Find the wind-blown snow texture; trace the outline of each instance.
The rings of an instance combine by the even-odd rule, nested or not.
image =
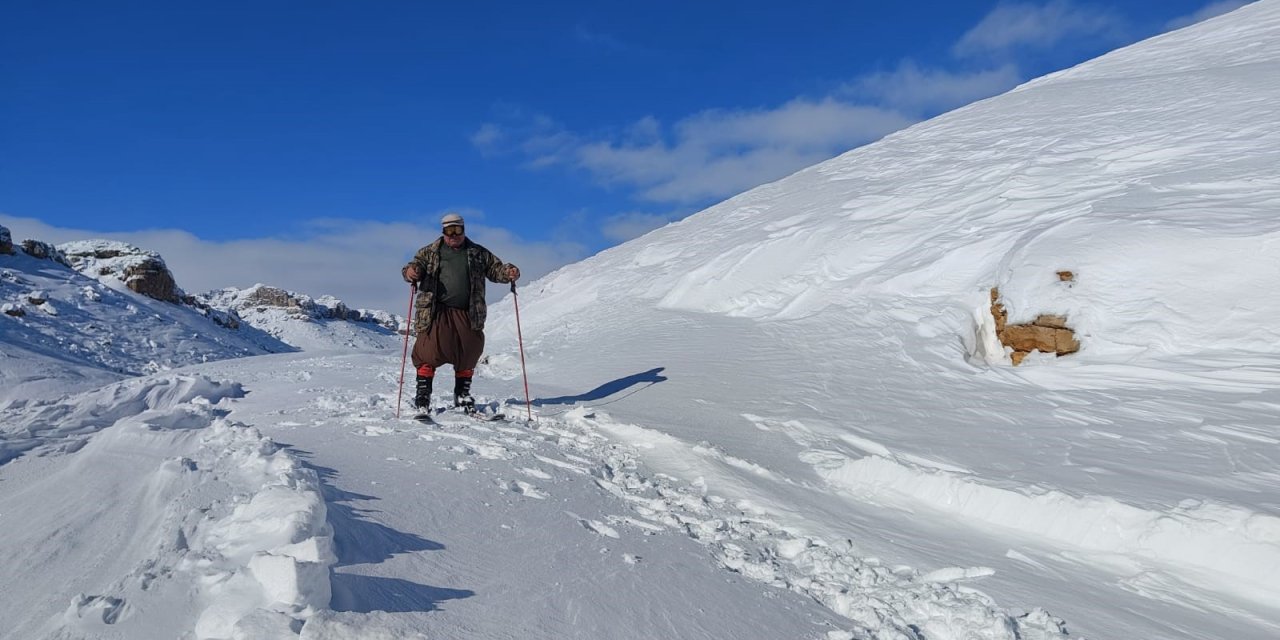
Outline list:
[[[399,353],[383,350],[311,351],[198,364],[54,400],[15,399],[4,405],[0,476],[0,637],[393,638],[437,637],[1022,639],[1075,638],[1265,639],[1280,636],[1280,327],[1280,298],[1271,291],[1280,253],[1280,1],[1264,0],[1209,22],[1147,41],[928,122],[741,196],[521,288],[519,296],[536,421],[483,424],[445,413],[434,427],[395,418]],[[1013,368],[995,338],[988,294],[998,286],[1013,323],[1048,313],[1066,315],[1083,348],[1064,359],[1038,355]],[[491,302],[490,355],[474,386],[481,402],[520,417],[525,411],[511,300]],[[6,356],[20,336],[2,333]]]

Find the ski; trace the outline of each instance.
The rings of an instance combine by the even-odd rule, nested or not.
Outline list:
[[[477,409],[472,409],[468,410],[462,407],[455,407],[451,409],[447,408],[437,408],[434,412],[438,415],[448,413],[465,416],[478,421],[487,422],[505,421],[506,417],[504,413],[492,413]]]

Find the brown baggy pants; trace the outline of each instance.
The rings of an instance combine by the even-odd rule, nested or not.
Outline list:
[[[429,331],[418,335],[413,348],[412,361],[415,369],[425,365],[436,368],[444,364],[452,364],[456,372],[473,370],[481,358],[485,343],[485,337],[482,331],[476,331],[471,328],[467,310],[445,307],[437,313]]]

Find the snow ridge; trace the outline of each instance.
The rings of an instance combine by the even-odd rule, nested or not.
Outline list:
[[[50,572],[37,592],[5,593],[6,601],[25,608],[8,610],[6,616],[45,610],[44,635],[81,637],[164,633],[177,638],[194,629],[195,638],[277,637],[281,630],[295,632],[306,618],[329,605],[329,567],[333,564],[332,537],[316,473],[255,429],[224,420],[230,400],[244,395],[239,385],[188,375],[162,375],[122,382],[94,392],[20,409],[16,429],[6,428],[3,450],[9,461],[17,453],[38,451],[49,460],[66,459],[56,472],[27,482],[29,491],[0,497],[4,517],[29,523],[14,533],[23,557],[6,559],[0,575]],[[77,488],[54,510],[38,498],[60,484]],[[58,573],[70,566],[84,572],[71,584],[98,586],[93,592],[67,592],[69,581]],[[6,625],[19,637],[36,637],[26,624],[40,623],[37,616]],[[99,558],[101,540],[115,540],[109,558]],[[59,613],[57,602],[71,603]]]
[[[1209,583],[1219,591],[1235,593],[1269,606],[1280,591],[1280,519],[1236,506],[1189,500],[1167,512],[1152,512],[1103,496],[1075,497],[1060,491],[1017,491],[988,486],[944,470],[915,468],[875,455],[851,461],[837,456],[818,465],[818,472],[829,482],[863,498],[897,498],[907,504],[923,504],[935,510],[1091,551],[1154,560],[1189,583]]]
[[[155,379],[132,379],[78,396],[73,400],[50,401],[17,404],[6,409],[6,418],[0,426],[0,466],[37,447],[54,448],[64,452],[74,451],[84,446],[89,436],[126,418],[133,418],[150,425],[168,428],[184,428],[188,425],[201,426],[206,423],[210,412],[209,406],[227,398],[243,397],[244,391],[237,383],[212,381],[201,376],[182,375]]]

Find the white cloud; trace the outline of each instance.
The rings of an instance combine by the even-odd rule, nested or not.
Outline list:
[[[603,184],[621,184],[639,189],[642,197],[655,201],[685,203],[711,198],[724,197],[779,178],[804,167],[880,137],[913,123],[915,119],[889,109],[853,104],[831,98],[819,100],[797,99],[773,109],[735,110],[709,110],[687,117],[666,128],[652,116],[632,123],[615,135],[587,138],[551,124],[545,118],[515,125],[526,135],[512,150],[525,156],[531,169],[559,165],[585,170]]]
[[[1221,15],[1228,13],[1246,5],[1251,4],[1252,0],[1224,0],[1211,3],[1192,14],[1172,20],[1166,24],[1166,30],[1172,30],[1179,29]]]
[[[334,295],[353,307],[377,309],[403,314],[407,307],[408,286],[399,277],[399,270],[417,249],[438,237],[438,214],[426,215],[422,221],[390,223],[325,219],[311,222],[298,238],[263,238],[216,242],[203,240],[185,231],[166,229],[113,233],[53,226],[35,219],[0,215],[0,223],[12,230],[15,239],[33,238],[53,243],[96,238],[121,240],[161,254],[174,274],[179,285],[192,294],[225,287],[246,287],[260,282],[314,296]],[[526,242],[506,229],[475,224],[479,212],[468,210],[468,235],[506,261],[520,265],[525,283],[587,255],[586,247],[573,243]],[[504,284],[490,287],[491,303],[507,288]]]
[[[1093,37],[1117,38],[1122,30],[1123,22],[1117,14],[1109,9],[1079,5],[1067,0],[1052,0],[1042,5],[1026,3],[1001,4],[987,15],[955,44],[952,50],[954,54],[963,57],[992,54],[1005,54],[1018,47],[1048,49],[1068,38]]]
[[[667,124],[650,115],[611,131],[588,134],[573,132],[548,117],[511,105],[496,105],[498,123],[486,123],[471,138],[483,153],[509,153],[521,157],[526,168],[536,170],[558,167],[582,171],[601,184],[629,188],[638,199],[685,205],[701,204],[748,190],[887,135],[927,117],[1013,88],[1022,78],[1014,63],[970,71],[927,70],[905,60],[895,71],[873,74],[851,81],[835,94],[819,98],[798,97],[775,107],[750,109],[708,109]],[[1112,29],[1116,22],[1109,12],[1080,9],[1063,0],[1055,0],[1046,6],[1008,5],[996,9],[964,37],[957,49],[982,51]],[[602,231],[610,240],[633,236],[636,219],[625,216],[603,222]],[[590,32],[582,31],[578,37],[589,40]]]
[[[601,232],[609,240],[620,243],[636,238],[671,222],[673,218],[669,216],[636,212],[630,212],[611,216],[604,220],[601,226]]]
[[[802,150],[827,150],[874,140],[909,123],[901,114],[882,108],[851,104],[832,98],[817,101],[795,99],[775,109],[706,111],[680,121],[675,127],[679,144],[701,149],[768,148]]]
[[[494,124],[485,124],[471,136],[470,140],[474,146],[483,151],[494,148],[500,144],[504,137],[504,132],[500,127]]]
[[[629,51],[631,47],[613,35],[593,29],[582,24],[575,25],[574,34],[575,39],[582,43],[601,49],[619,52]]]
[[[848,85],[845,89],[854,94],[872,98],[885,105],[913,113],[934,113],[946,111],[975,101],[1002,93],[1016,86],[1021,80],[1021,74],[1015,65],[1007,64],[991,69],[969,72],[953,72],[937,69],[923,69],[911,61],[903,61],[895,71],[869,74]]]

